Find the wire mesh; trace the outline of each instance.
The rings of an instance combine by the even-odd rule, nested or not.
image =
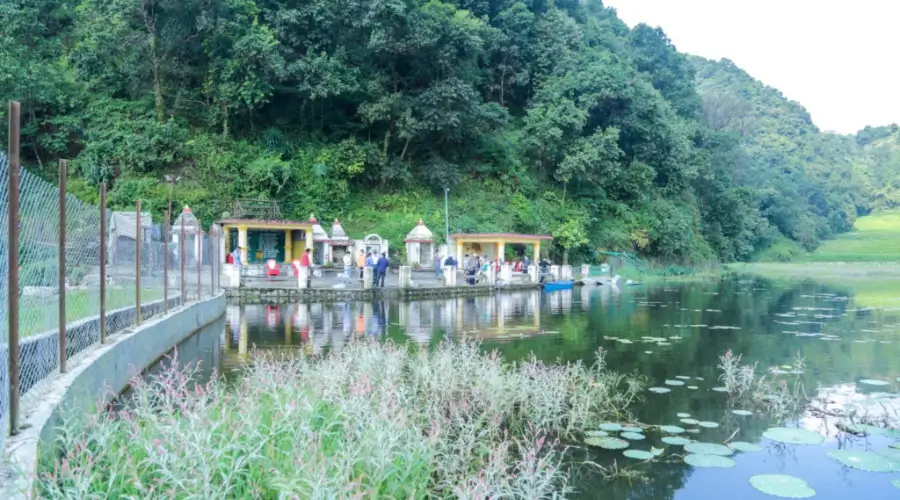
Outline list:
[[[9,429],[9,378],[8,325],[7,304],[8,296],[7,289],[8,269],[9,271],[7,230],[9,214],[8,164],[6,155],[0,151],[0,416],[2,420],[0,436],[0,449],[5,449],[5,439]]]
[[[78,201],[74,196],[68,195],[66,199],[66,242],[65,246],[66,272],[65,308],[66,312],[66,343],[67,359],[71,359],[86,351],[91,346],[99,343],[100,333],[99,315],[100,311],[100,262],[105,250],[101,248],[99,235],[101,214],[97,206]]]
[[[147,248],[151,228],[142,215],[140,223],[133,212],[109,212],[110,221],[108,238],[106,302],[108,333],[110,337],[135,325],[137,321],[137,316],[138,282],[137,277],[140,269],[142,280],[141,289],[144,285],[143,280],[146,269],[143,261],[149,260]],[[141,252],[138,251],[137,231],[141,231]],[[146,299],[142,297],[142,303],[153,297],[149,294]],[[122,220],[129,226],[124,227]],[[142,261],[139,266],[138,257]]]
[[[145,233],[146,238],[142,239],[140,272],[141,276],[141,313],[142,321],[164,313],[165,309],[163,304],[164,272],[163,268],[165,244],[161,228],[155,226]]]
[[[19,377],[22,412],[24,416],[32,406],[41,399],[50,376],[58,372],[59,268],[59,193],[56,187],[22,168],[20,176],[19,253],[19,302],[20,372]]]

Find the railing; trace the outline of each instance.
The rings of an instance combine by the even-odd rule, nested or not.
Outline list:
[[[9,158],[0,151],[0,223],[4,224],[0,236],[0,316],[0,415],[11,433],[16,433],[29,409],[39,402],[56,374],[67,372],[83,354],[119,333],[181,305],[217,293],[220,288],[218,248],[221,237],[218,228],[212,227],[207,235],[200,230],[188,237],[144,225],[140,199],[134,203],[134,228],[115,231],[110,227],[112,212],[106,208],[106,185],[99,185],[100,206],[85,203],[66,193],[67,164],[63,159],[60,163],[58,187],[20,168],[18,142],[19,104],[10,102],[10,129]],[[7,433],[0,431],[0,450]]]

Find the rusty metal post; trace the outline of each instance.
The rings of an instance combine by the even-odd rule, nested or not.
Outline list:
[[[179,243],[180,247],[180,291],[181,295],[180,302],[183,307],[187,302],[186,296],[185,275],[185,238],[184,217],[182,213],[180,228],[180,239]]]
[[[139,198],[136,202],[136,217],[137,215],[136,233],[136,297],[135,324],[140,327],[141,323],[141,256],[142,236],[141,201]]]
[[[19,221],[20,161],[20,103],[10,100],[8,117],[9,123],[8,144],[8,200],[9,204],[8,223],[8,280],[7,287],[8,305],[9,398],[10,433],[16,434],[18,430],[20,374],[19,363],[19,257],[18,253],[19,247],[18,229]]]
[[[169,265],[168,260],[169,227],[170,213],[168,209],[165,214],[164,225],[164,243],[163,262],[164,266],[163,277],[164,282],[163,291],[163,298],[164,314],[168,314],[169,307],[168,304],[168,269]]]
[[[211,280],[210,285],[210,296],[215,296],[215,290],[214,286],[215,280],[215,267],[214,263],[218,253],[214,251],[215,247],[215,237],[211,226],[209,233],[208,258],[210,266],[210,276]]]
[[[197,270],[197,300],[199,301],[202,296],[202,229],[199,227],[195,237],[196,256]]]
[[[66,363],[67,359],[66,296],[66,243],[67,239],[66,232],[66,194],[67,160],[59,160],[59,256],[59,283],[58,304],[59,308],[58,331],[59,369],[61,373],[66,373],[67,369]]]
[[[107,215],[106,210],[106,182],[100,183],[100,270],[99,285],[100,303],[99,307],[100,323],[100,340],[101,344],[106,343],[107,330],[106,307],[106,281],[107,249],[106,220]]]

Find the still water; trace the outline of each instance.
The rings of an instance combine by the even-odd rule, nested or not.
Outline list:
[[[805,480],[820,499],[900,499],[900,490],[891,484],[900,474],[868,472],[843,467],[824,453],[837,448],[882,451],[893,441],[883,436],[855,437],[836,430],[836,419],[817,416],[802,406],[785,419],[757,412],[750,416],[734,416],[727,395],[711,390],[719,384],[718,358],[728,350],[743,356],[744,363],[758,363],[757,374],[793,364],[798,352],[807,362],[802,374],[780,375],[817,407],[840,408],[847,403],[878,399],[871,411],[900,419],[900,298],[895,308],[870,309],[854,297],[853,289],[806,282],[775,282],[758,278],[742,278],[624,288],[584,287],[573,291],[512,293],[498,296],[409,302],[385,301],[334,304],[229,306],[224,335],[214,348],[222,352],[209,358],[224,375],[233,377],[254,349],[286,351],[300,355],[321,354],[364,336],[425,345],[463,336],[482,340],[485,349],[498,349],[510,361],[534,354],[545,362],[593,361],[597,348],[604,348],[611,369],[647,378],[647,386],[670,387],[669,394],[646,393],[633,409],[636,420],[649,425],[683,425],[676,414],[687,413],[696,420],[717,422],[720,426],[686,436],[697,441],[721,443],[729,439],[759,444],[763,451],[735,454],[733,468],[695,468],[683,463],[681,447],[669,446],[658,462],[642,463],[623,457],[620,452],[601,452],[579,448],[571,454],[577,459],[647,472],[638,477],[606,481],[589,466],[577,467],[572,480],[580,498],[626,499],[733,500],[770,498],[751,487],[747,481],[755,474],[788,474]],[[761,437],[766,428],[796,425],[828,436],[821,445],[785,445]],[[648,430],[646,441],[632,443],[632,448],[662,447],[659,434]],[[879,379],[890,384],[875,388],[857,383],[863,379]],[[664,386],[665,380],[691,378],[685,386]],[[649,342],[641,337],[667,338]]]

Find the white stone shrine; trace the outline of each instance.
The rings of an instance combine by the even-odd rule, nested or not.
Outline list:
[[[341,225],[339,220],[335,219],[331,231],[330,244],[332,252],[332,258],[335,263],[340,263],[345,253],[353,251],[353,244]]]
[[[418,223],[407,235],[404,241],[406,245],[407,257],[407,264],[411,266],[420,265],[424,267],[429,267],[433,266],[433,233],[426,227],[421,219]]]
[[[313,263],[317,265],[323,265],[331,260],[331,239],[322,227],[314,215],[311,215],[309,221],[312,226],[313,246],[312,250],[313,258]]]

